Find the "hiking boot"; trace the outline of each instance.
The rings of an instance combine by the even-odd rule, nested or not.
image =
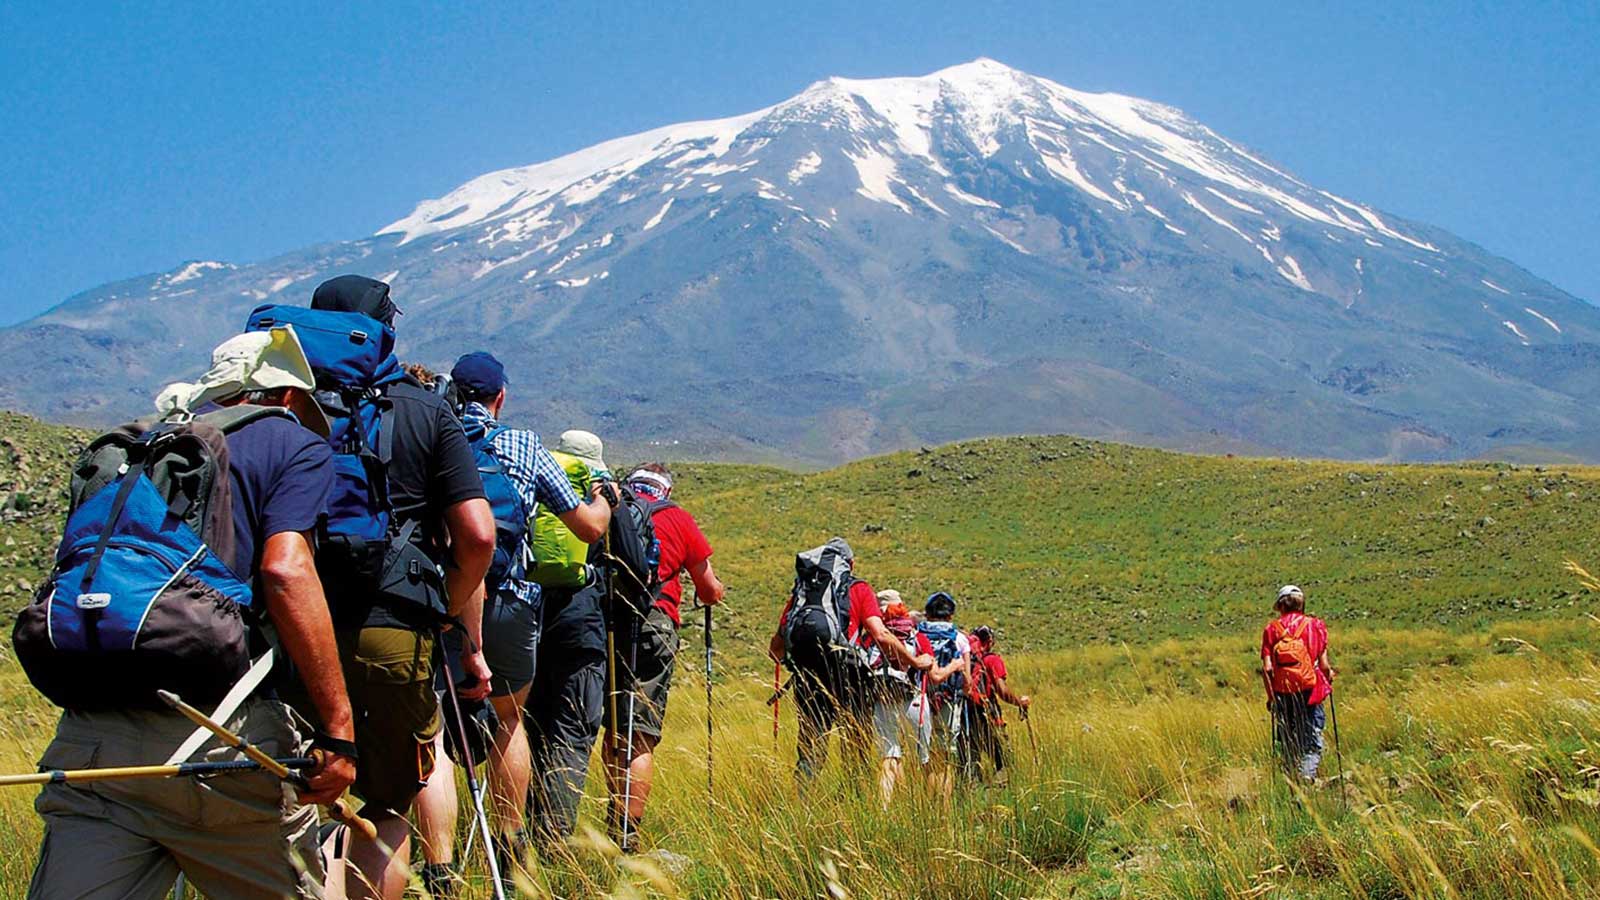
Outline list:
[[[529,839],[526,831],[519,831],[510,836],[500,835],[495,838],[494,847],[497,867],[500,873],[501,884],[507,896],[515,896],[514,874],[517,870],[526,868],[526,852],[529,846]]]
[[[453,865],[448,863],[424,863],[419,870],[419,876],[425,893],[434,900],[453,900],[457,895],[459,884]]]

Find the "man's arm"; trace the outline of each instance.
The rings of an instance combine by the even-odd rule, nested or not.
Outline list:
[[[708,558],[699,563],[688,566],[687,570],[695,587],[695,598],[698,603],[708,606],[717,605],[725,596],[725,586],[717,577]]]
[[[589,500],[565,512],[557,514],[559,519],[581,540],[591,545],[601,538],[607,530],[613,509],[602,492],[603,485],[598,482],[592,486]]]
[[[1336,673],[1330,666],[1327,649],[1325,648],[1318,658],[1317,665],[1330,683],[1334,680]]]
[[[880,616],[868,616],[862,624],[869,636],[886,656],[892,657],[902,668],[911,668],[926,670],[932,666],[933,658],[927,654],[913,655],[901,640],[888,630]]]
[[[310,533],[284,532],[269,536],[263,547],[259,572],[265,608],[283,648],[297,670],[326,735],[346,741],[354,741],[353,720],[326,600],[315,566]],[[312,789],[300,793],[299,798],[304,803],[328,803],[338,798],[355,779],[356,761],[348,757],[324,752],[317,767],[306,774]]]
[[[1025,695],[1017,695],[1009,688],[1004,678],[994,678],[995,692],[1003,701],[1022,708],[1027,708],[1031,703],[1031,698]]]
[[[468,639],[462,654],[463,667],[472,687],[459,693],[470,699],[481,699],[489,690],[490,673],[482,655],[482,613],[485,589],[484,580],[493,558],[496,537],[492,510],[486,499],[475,498],[454,503],[444,510],[443,519],[450,541],[450,552],[447,556],[445,570],[449,614],[461,622]]]

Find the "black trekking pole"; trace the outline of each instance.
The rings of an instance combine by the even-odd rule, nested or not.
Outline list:
[[[1033,760],[1036,770],[1038,766],[1038,750],[1030,715],[1029,707],[1021,707],[1020,712],[1020,716],[1027,728]]]
[[[456,725],[456,741],[463,761],[469,792],[472,798],[484,845],[484,849],[493,883],[496,900],[506,900],[483,797],[483,788],[476,775],[475,762],[472,757],[454,679],[442,641],[437,641],[440,651],[439,664],[443,669],[451,713]],[[463,640],[471,640],[463,633]]]
[[[702,605],[704,620],[705,685],[707,706],[706,715],[706,761],[708,797],[714,800],[713,729],[713,720],[712,716],[713,702],[713,614],[711,605]]]
[[[1347,811],[1349,807],[1349,801],[1342,761],[1342,748],[1340,740],[1337,719],[1336,703],[1332,691],[1330,690],[1328,699],[1334,735],[1334,740],[1340,787],[1341,799]]]

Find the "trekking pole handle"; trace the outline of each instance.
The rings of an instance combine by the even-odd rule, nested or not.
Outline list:
[[[272,774],[301,788],[308,785],[307,779],[300,773],[291,770],[242,737],[188,704],[171,691],[158,690],[157,695],[164,703],[196,724],[209,730],[226,744],[238,750]],[[356,813],[340,798],[328,805],[334,819],[356,830],[369,840],[375,841],[379,838],[376,826],[370,821]]]

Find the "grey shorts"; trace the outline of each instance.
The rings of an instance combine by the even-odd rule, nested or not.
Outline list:
[[[531,605],[509,596],[486,599],[482,619],[482,650],[491,674],[491,696],[508,696],[529,686],[534,678],[542,622],[541,603]],[[459,659],[463,636],[457,628],[444,633],[444,647],[452,673],[458,682],[463,677]]]
[[[604,724],[608,731],[626,730],[631,706],[633,731],[658,740],[661,735],[678,644],[677,628],[669,616],[658,607],[653,607],[641,625],[636,664],[636,677],[630,677],[628,671],[628,635],[624,631],[617,639],[617,671],[622,683],[620,687],[607,684],[604,713]],[[613,708],[621,726],[613,724]]]

